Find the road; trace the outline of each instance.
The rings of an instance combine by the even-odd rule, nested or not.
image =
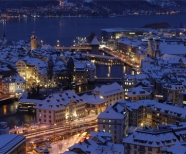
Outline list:
[[[112,49],[107,48],[103,47],[105,48],[101,48],[102,50],[108,54],[118,58],[119,59],[123,62],[132,67],[136,70],[139,71],[140,69],[140,65],[135,63],[132,59],[131,61],[131,58],[128,56],[117,52],[110,50]]]

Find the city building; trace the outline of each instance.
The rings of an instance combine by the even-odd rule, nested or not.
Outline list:
[[[25,154],[26,152],[26,137],[22,136],[23,135],[9,134],[2,134],[4,135],[0,135],[0,153],[5,154],[16,154],[20,153],[21,154]]]
[[[128,102],[126,103],[127,109],[129,113],[129,126],[143,126],[147,125],[151,127],[155,128],[160,124],[167,124],[176,123],[176,121],[183,122],[185,122],[186,121],[185,117],[186,117],[185,113],[186,109],[185,107],[178,106],[170,103],[161,103],[154,100],[139,100],[141,101],[133,102]]]
[[[128,99],[129,99],[134,102],[141,100],[147,99],[151,99],[151,91],[148,91],[143,88],[141,87],[143,86],[136,86],[138,87],[134,87],[130,89],[129,90],[127,94]]]
[[[88,93],[85,94],[80,97],[87,101],[85,108],[85,112],[88,113],[85,115],[97,115],[104,111],[105,111],[105,110],[107,106],[107,100],[106,100],[102,97],[98,96],[100,95],[93,94],[88,92]]]
[[[153,58],[157,58],[160,57],[165,54],[172,55],[185,56],[186,47],[185,44],[185,40],[181,39],[183,38],[175,39],[175,37],[163,38],[150,36],[148,42],[148,55]]]
[[[103,97],[106,101],[107,99],[107,104],[110,105],[111,105],[117,100],[125,99],[124,98],[124,90],[118,83],[114,82],[114,83],[107,85],[101,85],[96,87],[93,91],[93,93],[94,93],[100,96],[101,97]]]
[[[172,146],[181,142],[170,128],[161,128],[153,129],[147,126],[141,129],[137,129],[134,133],[123,139],[124,148],[125,150],[125,154],[142,154],[142,153],[146,154],[146,153],[150,154],[154,154],[154,153],[158,154],[162,154],[162,151],[163,147],[168,147]]]
[[[126,136],[128,133],[128,125],[129,121],[128,112],[126,108],[126,102],[124,101],[119,101],[121,102],[116,102],[113,106],[109,106],[104,112],[100,113],[98,117],[97,116],[98,122],[98,130],[103,130],[101,131],[107,132],[112,134],[112,141],[115,143],[121,143],[122,141],[123,136]]]
[[[2,91],[5,93],[12,94],[14,95],[15,93],[15,96],[18,96],[23,93],[26,89],[26,82],[24,78],[23,78],[18,74],[16,74],[16,75],[4,78],[1,82],[2,82]]]
[[[82,142],[74,144],[73,146],[69,147],[69,151],[78,154],[87,154],[85,153],[96,154],[100,153],[107,154],[113,153],[122,154],[124,153],[124,148],[122,144],[116,144],[112,142],[112,135],[110,133],[102,132],[104,131],[99,131],[97,132],[91,132],[90,135],[89,139],[86,139]]]
[[[76,119],[80,116],[85,116],[86,112],[85,113],[86,105],[86,101],[73,92],[69,90],[68,90],[52,94],[48,96],[45,100],[42,100],[35,106],[36,110],[36,121],[40,123],[47,124],[56,124],[61,123],[67,120],[71,121],[72,120]]]
[[[181,83],[166,83],[163,88],[163,95],[165,100],[173,102],[174,104],[178,104],[178,99],[179,93],[186,91],[185,90],[185,86]]]

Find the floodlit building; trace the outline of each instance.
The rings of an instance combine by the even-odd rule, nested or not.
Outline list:
[[[16,74],[16,75],[4,78],[2,81],[2,90],[6,93],[14,94],[19,95],[23,93],[26,89],[26,83],[25,79],[20,76],[21,75]]]
[[[85,108],[86,115],[97,115],[104,111],[105,111],[105,110],[107,106],[107,100],[106,100],[102,97],[101,97],[98,95],[90,93],[87,93],[83,95],[80,97],[87,101]]]
[[[41,123],[48,124],[57,124],[62,122],[66,120],[72,120],[76,119],[80,116],[85,116],[86,112],[85,111],[86,101],[77,95],[73,92],[69,90],[68,90],[61,92],[52,94],[48,96],[45,100],[43,100],[35,106],[36,110],[36,121]]]

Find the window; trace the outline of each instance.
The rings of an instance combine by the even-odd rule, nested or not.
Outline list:
[[[114,132],[116,135],[116,130]]]
[[[103,128],[105,128],[105,125],[103,125]]]
[[[44,122],[46,122],[46,119],[44,119]]]
[[[109,128],[111,128],[111,125],[109,125]]]
[[[148,147],[148,151],[152,151],[152,147]]]
[[[49,120],[49,123],[51,123],[51,120]]]
[[[111,133],[111,130],[109,130],[109,133]]]
[[[108,121],[111,122],[111,120]]]
[[[43,116],[46,118],[46,115]]]
[[[137,149],[137,145],[134,145],[134,149]]]
[[[102,121],[105,122],[105,120]]]
[[[44,113],[46,113],[46,110],[44,110]]]
[[[38,111],[41,112],[41,110]]]
[[[51,118],[51,115],[49,115],[49,118]]]
[[[48,112],[51,113],[51,111]]]

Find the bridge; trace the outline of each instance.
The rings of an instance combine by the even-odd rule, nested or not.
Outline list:
[[[66,47],[62,46],[64,47],[60,46],[55,46],[54,48],[58,50],[78,50],[76,51],[83,50],[91,50],[91,47],[85,46],[76,46]]]
[[[110,82],[121,82],[122,78],[119,78],[115,77],[117,78],[110,77],[106,77],[104,78],[96,78],[95,81],[98,82],[107,82],[105,83]]]

